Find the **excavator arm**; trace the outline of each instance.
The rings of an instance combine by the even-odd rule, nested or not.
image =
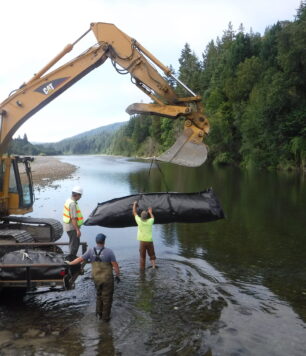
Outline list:
[[[172,75],[170,69],[165,66],[140,44],[120,30],[115,25],[106,23],[92,23],[89,30],[73,43],[69,45],[42,69],[0,104],[0,154],[4,153],[13,135],[23,123],[38,111],[88,73],[103,64],[107,59],[111,60],[118,73],[130,73],[133,83],[154,101],[150,104],[132,104],[126,109],[129,114],[147,113],[172,118],[185,117],[184,132],[169,150],[162,154],[158,159],[165,161],[188,166],[199,166],[206,160],[207,152],[203,139],[209,131],[209,123],[204,115],[200,97],[195,95],[192,91]],[[73,49],[74,45],[91,30],[94,34],[98,42],[86,51],[72,60],[53,71],[49,71],[60,59]],[[167,76],[173,78],[192,95],[184,98],[180,98],[155,67],[157,67]]]

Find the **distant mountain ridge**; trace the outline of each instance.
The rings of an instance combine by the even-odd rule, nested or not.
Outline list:
[[[61,143],[64,141],[82,138],[84,137],[88,137],[92,136],[106,132],[110,133],[117,130],[128,123],[129,122],[115,122],[117,123],[110,124],[86,131],[76,135],[67,137],[59,141],[55,142],[45,142],[29,141],[31,144],[36,145],[44,145],[44,146],[48,145],[52,145],[56,144]]]
[[[73,154],[88,154],[105,153],[111,144],[114,134],[121,128],[125,126],[128,122],[119,122],[99,127],[62,140],[57,142],[45,143],[32,143],[28,141],[26,133],[23,138],[18,137],[18,138],[12,140],[7,151],[12,154],[23,155],[50,155]]]
[[[125,122],[119,122],[107,125],[96,128],[71,137],[66,138],[58,142],[54,143],[49,143],[38,145],[42,150],[54,150],[58,151],[58,154],[90,154],[105,153],[110,145],[114,134],[122,127],[128,123]]]
[[[66,142],[70,140],[86,138],[90,137],[104,133],[111,133],[118,130],[118,129],[127,124],[127,122],[119,122],[115,123],[103,126],[78,134],[74,136],[68,137],[57,142],[58,143]]]
[[[306,127],[305,123],[306,111],[306,51],[306,1],[302,1],[294,21],[279,21],[274,25],[268,27],[263,36],[252,31],[247,34],[241,25],[236,32],[230,22],[227,30],[223,31],[223,35],[212,41],[203,50],[201,60],[196,56],[187,42],[184,47],[178,60],[180,65],[176,76],[202,98],[205,105],[204,111],[211,123],[211,133],[204,139],[209,148],[209,161],[216,165],[227,165],[240,166],[245,169],[296,170],[306,171]],[[134,157],[148,157],[157,156],[168,149],[175,141],[184,126],[184,119],[174,120],[166,117],[141,114],[131,116],[129,122],[116,125],[109,125],[74,136],[53,144],[32,147],[26,137],[13,140],[10,145],[11,153],[26,155],[38,150],[40,154],[104,154]],[[178,96],[185,95],[181,86],[171,83]]]

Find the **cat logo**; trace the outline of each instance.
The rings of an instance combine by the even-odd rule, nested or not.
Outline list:
[[[47,95],[52,91],[54,90],[53,84],[51,81],[47,86],[43,88],[43,92]]]
[[[34,91],[38,92],[42,94],[47,95],[51,94],[56,88],[69,78],[70,77],[67,77],[63,78],[59,78],[46,83],[35,89]]]

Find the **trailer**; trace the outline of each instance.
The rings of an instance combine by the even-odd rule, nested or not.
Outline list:
[[[83,274],[83,269],[84,265],[69,266],[64,260],[71,260],[71,256],[65,254],[61,251],[60,246],[66,246],[70,244],[66,243],[53,242],[35,243],[20,243],[2,242],[0,247],[9,251],[0,258],[0,291],[12,288],[30,292],[36,291],[43,287],[51,291],[61,291],[73,289],[75,286],[75,282],[79,275]],[[85,253],[87,246],[87,242],[81,242],[82,252]]]

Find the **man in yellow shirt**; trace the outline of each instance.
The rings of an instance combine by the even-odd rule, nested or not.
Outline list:
[[[139,250],[140,254],[140,269],[145,269],[146,259],[146,252],[149,255],[152,266],[152,268],[156,268],[156,259],[152,235],[152,226],[154,223],[154,216],[152,212],[152,208],[149,208],[146,212],[146,210],[142,211],[140,217],[137,213],[137,202],[135,201],[133,205],[133,213],[136,222],[138,226],[137,238],[140,242]]]

